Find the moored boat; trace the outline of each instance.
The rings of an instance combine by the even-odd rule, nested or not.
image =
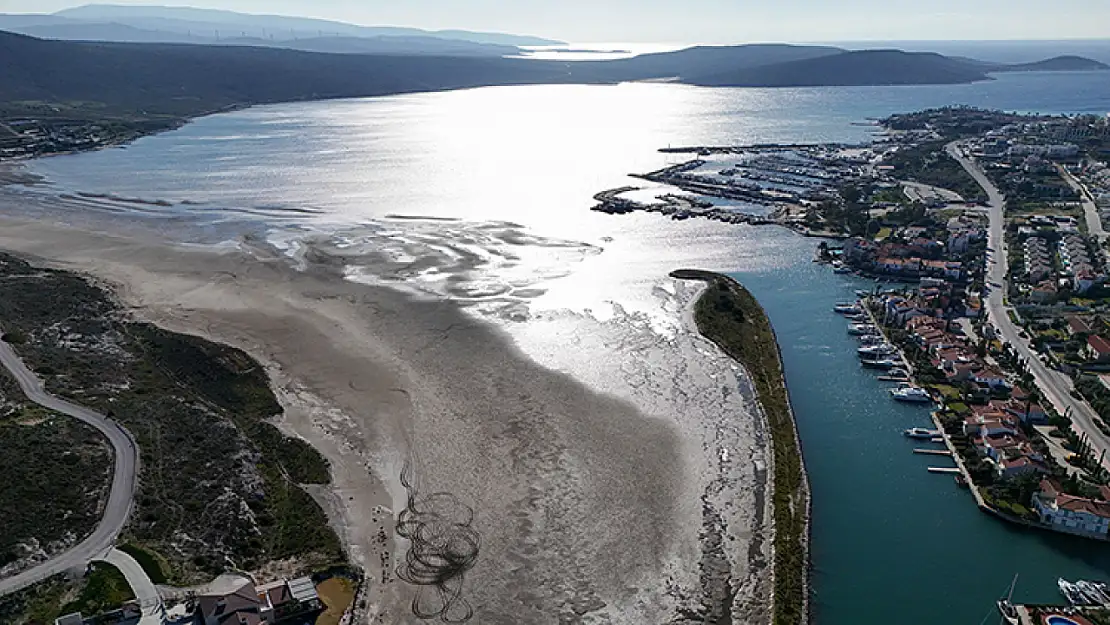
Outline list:
[[[887,358],[874,360],[865,360],[861,361],[862,367],[884,370],[889,370],[901,364],[900,362]]]
[[[928,391],[922,388],[907,384],[895,389],[889,391],[893,399],[904,402],[913,403],[930,403],[934,401]]]
[[[861,336],[873,334],[875,330],[874,326],[864,323],[860,323],[856,324],[851,324],[848,329],[848,334],[856,336]]]
[[[1016,574],[1010,586],[1008,594],[1004,597],[999,599],[996,604],[1004,622],[1010,625],[1020,625],[1020,617],[1016,608],[1012,602],[1013,591],[1018,577]]]
[[[909,438],[920,440],[931,440],[940,433],[938,431],[930,430],[923,428],[916,427],[909,429],[903,431],[903,435]]]
[[[1057,581],[1059,591],[1068,601],[1072,605],[1085,605],[1086,601],[1075,585],[1061,578],[1060,577]]]
[[[897,352],[897,348],[886,342],[875,345],[871,345],[858,348],[856,353],[861,357],[879,357],[891,355]]]
[[[833,311],[842,314],[859,314],[863,311],[854,303],[839,303],[834,306]]]

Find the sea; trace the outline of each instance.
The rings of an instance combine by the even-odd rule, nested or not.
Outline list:
[[[818,625],[981,623],[997,621],[993,605],[1019,573],[1015,601],[1058,602],[1055,578],[1110,579],[1110,546],[1011,526],[980,513],[950,477],[925,471],[940,461],[911,453],[916,445],[899,435],[904,428],[929,425],[927,409],[896,404],[873,374],[860,369],[844,321],[831,313],[832,305],[871,285],[811,263],[817,242],[779,228],[682,221],[646,214],[615,216],[590,211],[595,192],[644,182],[627,176],[678,161],[660,147],[770,143],[867,142],[876,130],[868,121],[898,112],[958,104],[1052,114],[1110,114],[1110,81],[1104,73],[1015,73],[971,85],[784,89],[708,89],[670,84],[496,87],[440,93],[264,106],[198,119],[177,130],[104,151],[39,159],[25,165],[46,183],[2,191],[39,197],[43,218],[153,229],[169,238],[205,245],[229,245],[248,237],[264,238],[295,257],[304,239],[329,240],[338,249],[374,251],[406,264],[431,253],[458,270],[414,270],[386,282],[421,296],[455,298],[500,326],[539,362],[588,380],[608,353],[565,355],[543,334],[551,318],[627,320],[664,338],[679,330],[676,311],[669,305],[667,271],[690,266],[729,272],[750,288],[766,307],[779,337],[813,493],[812,551],[814,615]],[[347,270],[352,280],[382,281],[354,264]]]

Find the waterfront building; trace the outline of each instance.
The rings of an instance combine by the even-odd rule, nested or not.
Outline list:
[[[1058,531],[1106,539],[1110,532],[1110,502],[1103,500],[1092,500],[1065,494],[1056,483],[1046,479],[1041,481],[1041,490],[1033,496],[1033,505],[1041,521]]]

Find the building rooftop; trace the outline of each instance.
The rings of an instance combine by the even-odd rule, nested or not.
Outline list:
[[[1110,342],[1098,335],[1095,335],[1088,337],[1088,344],[1092,350],[1094,350],[1099,357],[1106,356],[1110,356]]]

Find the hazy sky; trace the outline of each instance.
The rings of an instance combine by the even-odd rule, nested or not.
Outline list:
[[[405,25],[432,29],[461,28],[531,34],[582,42],[617,42],[736,43],[756,41],[819,41],[955,39],[1049,39],[1110,37],[1110,0],[177,0],[163,3],[250,12],[326,18],[368,25]],[[49,12],[81,4],[72,0],[0,0],[0,12]],[[158,4],[157,0],[113,0],[117,4]]]

